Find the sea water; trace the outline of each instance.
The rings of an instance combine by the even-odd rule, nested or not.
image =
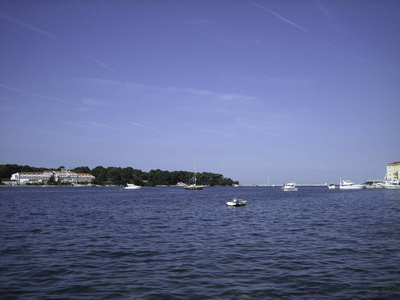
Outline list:
[[[299,187],[299,192],[282,192],[279,187],[207,187],[201,191],[188,191],[178,187],[144,188],[137,190],[125,190],[121,188],[45,187],[29,188],[0,188],[0,299],[271,299],[395,299],[400,297],[400,190],[330,190],[326,187]],[[244,207],[228,207],[225,203],[235,197],[249,200]]]

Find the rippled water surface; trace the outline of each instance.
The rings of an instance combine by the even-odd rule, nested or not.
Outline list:
[[[202,191],[187,191],[182,188],[143,188],[139,190],[125,190],[121,188],[0,188],[0,298],[5,299],[229,299],[400,299],[400,190],[368,190],[350,191],[330,190],[325,187],[299,187],[299,192],[281,192],[278,187],[236,188],[206,188]],[[248,199],[247,206],[235,208],[224,205],[234,197]]]

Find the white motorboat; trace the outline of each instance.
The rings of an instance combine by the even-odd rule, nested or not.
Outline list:
[[[336,186],[332,183],[333,184],[329,184],[328,187],[330,189],[336,189]]]
[[[347,190],[354,189],[364,189],[365,187],[365,185],[363,184],[356,184],[353,182],[349,180],[341,180],[340,178],[340,184],[339,189],[343,189]]]
[[[140,186],[136,186],[138,185],[128,183],[126,187],[123,189],[139,189],[142,187]]]
[[[247,200],[242,199],[238,199],[234,198],[233,200],[226,203],[226,205],[231,206],[235,206],[235,207],[239,206],[243,206],[246,205],[247,201]]]
[[[284,184],[282,188],[281,187],[282,191],[298,191],[298,188],[297,188],[295,183],[291,182]]]
[[[400,182],[397,178],[397,180],[385,181],[381,184],[379,185],[382,187],[386,189],[400,189]]]

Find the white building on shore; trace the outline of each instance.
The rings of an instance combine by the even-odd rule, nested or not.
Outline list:
[[[66,170],[60,171],[54,171],[32,172],[21,172],[12,174],[11,179],[19,184],[34,183],[45,183],[50,180],[52,176],[55,182],[66,183],[83,183],[90,182],[95,179],[95,176],[85,173],[77,173]]]
[[[400,179],[400,161],[395,161],[397,162],[390,163],[387,165],[386,170],[385,179],[387,180],[391,180]]]

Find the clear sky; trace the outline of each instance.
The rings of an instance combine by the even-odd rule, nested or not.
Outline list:
[[[316,0],[291,1],[265,0],[86,0],[78,1],[56,0],[0,0],[0,164],[14,164],[53,168],[87,166],[91,168],[98,166],[131,167],[145,171],[153,169],[192,171],[195,153],[197,171],[216,172],[245,184],[282,183],[292,180],[298,183],[338,183],[340,177],[362,183],[364,179],[380,179],[384,177],[387,163],[400,160],[400,0],[354,0],[344,1]]]

